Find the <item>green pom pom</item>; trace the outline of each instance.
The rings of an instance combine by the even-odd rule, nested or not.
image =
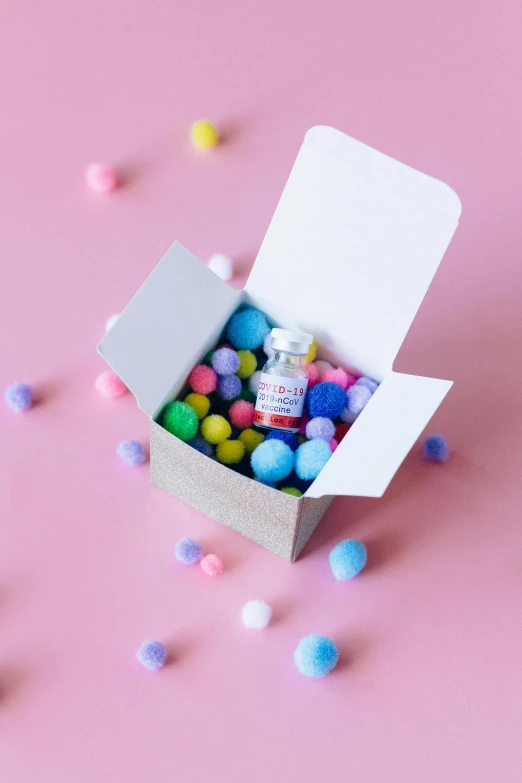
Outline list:
[[[209,366],[212,366],[212,358],[214,351],[215,350],[211,350],[206,353],[202,362],[202,364]]]
[[[297,498],[301,497],[303,493],[301,491],[294,487],[285,487],[281,489],[281,491],[289,495],[293,496]]]
[[[166,404],[163,413],[163,425],[165,429],[183,441],[187,441],[194,437],[198,428],[198,417],[194,409],[188,403],[177,401]]]

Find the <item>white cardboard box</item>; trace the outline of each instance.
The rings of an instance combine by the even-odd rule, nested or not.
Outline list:
[[[457,226],[461,210],[459,198],[447,185],[396,161],[334,129],[320,126],[308,130],[243,292],[230,288],[182,245],[174,243],[97,348],[137,398],[138,405],[151,419],[151,482],[291,561],[296,559],[334,495],[381,496],[413,444],[452,385],[450,381],[394,373],[392,364]],[[155,420],[166,402],[176,397],[193,366],[213,347],[232,312],[244,300],[261,308],[277,325],[311,332],[318,340],[322,357],[379,380],[380,386],[305,496],[297,499],[253,481],[204,456],[164,430]]]

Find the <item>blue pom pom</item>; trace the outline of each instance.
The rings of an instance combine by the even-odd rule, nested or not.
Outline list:
[[[262,345],[267,334],[271,330],[265,316],[261,311],[255,308],[246,308],[234,314],[230,320],[227,329],[227,334],[228,338],[237,349],[243,349],[254,350]]]
[[[202,548],[198,542],[190,538],[186,538],[178,541],[175,548],[175,557],[180,562],[187,565],[193,565],[199,562],[203,555]]]
[[[213,353],[211,362],[214,370],[218,375],[230,375],[236,373],[240,366],[240,358],[236,352],[230,348],[226,347],[223,347],[218,349]]]
[[[315,634],[311,634],[301,639],[294,653],[294,661],[299,672],[308,677],[321,678],[334,669],[338,662],[339,654],[334,642],[329,637]]]
[[[341,542],[330,551],[329,558],[330,567],[336,580],[341,581],[349,580],[361,572],[365,567],[367,560],[367,554],[365,546],[359,541],[349,539]]]
[[[435,462],[443,462],[447,460],[449,456],[449,446],[447,441],[442,434],[432,434],[427,437],[424,443],[424,455],[427,460]]]
[[[335,419],[339,417],[346,406],[347,401],[345,392],[339,385],[332,382],[321,382],[312,387],[308,392],[307,397],[307,404],[309,413],[311,418],[320,417],[331,419]]]
[[[346,393],[347,397],[347,407],[352,416],[357,417],[362,411],[371,398],[372,393],[368,387],[356,384],[350,387]]]
[[[196,435],[196,436],[187,442],[189,446],[208,457],[212,456],[213,450],[211,444],[207,441],[200,435]]]
[[[4,393],[4,398],[8,406],[15,412],[22,412],[30,408],[33,403],[33,391],[31,386],[25,383],[18,382],[8,386]]]
[[[361,386],[368,388],[372,395],[374,394],[377,389],[379,385],[375,380],[366,376],[363,376],[357,380],[354,385]]]
[[[142,464],[146,461],[146,456],[142,445],[136,440],[122,440],[117,447],[117,453],[120,459],[126,464],[130,466],[137,466]]]
[[[237,375],[222,375],[218,377],[217,388],[217,393],[219,397],[224,400],[231,400],[237,398],[241,392],[242,388],[241,381]]]
[[[294,433],[278,430],[271,430],[266,437],[265,441],[276,439],[281,441],[290,447],[294,452],[299,445],[296,437]]]
[[[294,453],[289,446],[279,440],[274,439],[270,440],[265,439],[254,451],[251,456],[251,464],[255,475],[260,479],[264,481],[277,482],[287,477],[290,473],[294,465]]]
[[[312,480],[316,478],[324,466],[330,458],[332,454],[329,444],[323,440],[318,439],[303,443],[296,451],[295,464],[295,470],[299,478],[306,480]]]
[[[269,487],[272,488],[276,489],[277,488],[275,482],[268,481],[260,479],[258,476],[253,476],[254,480],[259,483]]]
[[[146,668],[151,671],[156,671],[162,667],[165,663],[167,658],[167,652],[165,646],[160,642],[152,640],[143,642],[136,655],[139,662]]]

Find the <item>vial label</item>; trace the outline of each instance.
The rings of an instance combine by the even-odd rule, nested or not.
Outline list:
[[[292,378],[262,373],[259,383],[258,392],[255,408],[254,424],[275,429],[283,429],[297,431],[300,426],[307,386],[308,382],[307,378]]]

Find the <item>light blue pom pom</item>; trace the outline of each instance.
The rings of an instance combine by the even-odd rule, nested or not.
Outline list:
[[[258,348],[262,345],[267,334],[271,330],[265,316],[259,309],[249,307],[234,314],[230,320],[227,329],[227,337],[237,349],[243,349],[254,350]]]
[[[273,439],[262,442],[254,451],[251,457],[251,464],[255,475],[262,481],[275,482],[279,481],[287,477],[292,471],[294,464],[294,453],[288,445],[279,440]]]
[[[165,663],[167,658],[167,652],[165,646],[160,642],[152,640],[143,642],[136,655],[139,662],[146,668],[151,671],[156,671],[162,667]]]
[[[315,678],[319,678],[323,677],[331,671],[337,664],[339,656],[338,651],[334,643],[329,637],[315,634],[312,634],[301,639],[294,653],[294,660],[297,668],[303,675]]]
[[[365,567],[367,560],[367,552],[365,546],[359,541],[349,539],[341,542],[330,551],[329,558],[330,567],[336,580],[341,581],[349,580],[361,572]]]
[[[296,451],[295,464],[295,470],[299,478],[305,480],[311,480],[315,479],[332,455],[332,452],[328,443],[324,440],[316,439],[302,444]]]
[[[22,412],[28,410],[33,403],[33,391],[31,386],[25,383],[17,382],[8,387],[7,388],[4,393],[4,397],[7,404],[14,412]]]
[[[366,376],[362,376],[362,377],[358,379],[355,383],[355,385],[363,386],[369,389],[372,395],[374,394],[377,389],[379,385],[375,380],[371,378]]]
[[[432,434],[427,437],[424,444],[424,455],[427,460],[437,462],[443,462],[447,460],[449,456],[449,446],[447,441],[442,434]]]
[[[146,454],[141,444],[136,440],[122,440],[117,447],[117,453],[119,457],[123,462],[132,467],[140,465],[144,463],[146,459]]]
[[[175,549],[175,556],[178,561],[184,564],[189,565],[197,564],[202,558],[203,554],[202,548],[198,542],[189,538],[185,538],[177,541]]]

